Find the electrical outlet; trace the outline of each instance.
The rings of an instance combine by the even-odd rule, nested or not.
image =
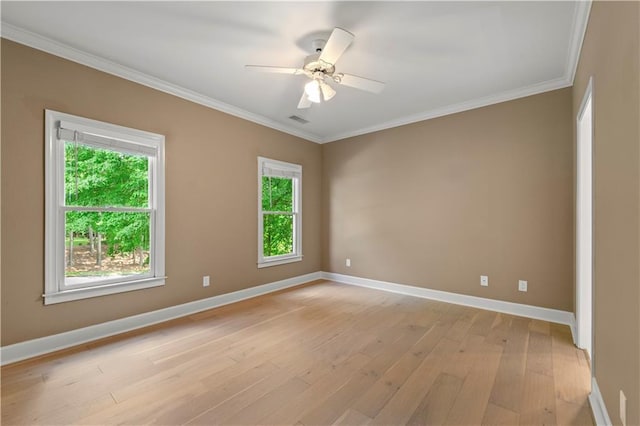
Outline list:
[[[208,287],[210,284],[210,276],[205,276],[203,277],[203,281],[202,283],[203,287]]]
[[[518,290],[522,292],[527,292],[528,282],[524,280],[519,280],[518,285]]]
[[[623,426],[626,426],[627,422],[626,421],[626,402],[627,400],[625,395],[623,391],[621,389],[620,391],[620,399],[619,403],[620,407],[619,406],[620,414],[620,418]]]
[[[480,278],[480,285],[483,286],[488,286],[489,284],[488,276],[481,275]]]
[[[345,262],[346,267],[351,267],[351,259],[349,258],[347,258]]]

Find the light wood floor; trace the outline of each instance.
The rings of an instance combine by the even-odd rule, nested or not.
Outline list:
[[[154,327],[105,340],[51,356],[2,368],[2,425],[13,424],[295,424],[304,425],[409,424],[512,425],[593,424],[587,400],[589,389],[589,367],[582,352],[573,347],[568,327],[518,317],[329,282],[321,282],[223,307]]]

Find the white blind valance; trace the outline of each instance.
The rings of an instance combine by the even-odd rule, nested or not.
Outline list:
[[[273,160],[263,160],[262,167],[262,175],[265,176],[277,177],[290,178],[300,178],[302,174],[302,167],[294,164],[277,162]]]
[[[109,149],[136,155],[155,156],[157,153],[157,147],[139,143],[133,141],[85,132],[74,128],[61,121],[57,131],[57,138],[60,140],[79,143],[97,148]]]

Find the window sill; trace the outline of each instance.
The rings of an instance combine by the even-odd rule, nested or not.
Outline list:
[[[149,278],[141,280],[100,286],[67,290],[43,295],[45,305],[55,304],[65,302],[126,292],[161,286],[165,284],[165,276],[158,278]]]
[[[263,260],[257,264],[257,268],[262,268],[297,262],[301,261],[303,257],[302,255],[296,255],[294,256],[280,257],[267,260],[267,259]]]

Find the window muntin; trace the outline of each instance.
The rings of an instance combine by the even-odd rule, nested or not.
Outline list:
[[[45,304],[54,303],[155,286],[164,284],[164,136],[50,111],[46,111],[46,142],[47,146],[46,171],[46,187]]]
[[[302,260],[301,245],[301,218],[300,199],[302,172],[301,166],[260,157],[258,163],[259,185],[259,220],[258,253],[258,267],[270,266]]]

